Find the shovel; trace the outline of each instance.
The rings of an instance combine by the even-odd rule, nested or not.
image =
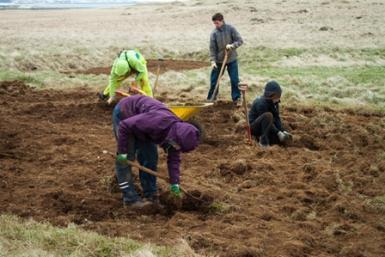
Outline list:
[[[164,60],[160,58],[159,60],[158,58],[158,64],[156,74],[156,79],[154,85],[153,92],[154,97],[157,91],[159,77],[160,75],[161,65],[163,61]]]
[[[224,60],[223,60],[219,75],[218,76],[218,77],[214,91],[210,100],[211,101],[215,101],[216,95],[217,97],[219,87],[219,83],[223,75],[224,68],[226,64],[228,57],[228,50],[225,50],[225,53]]]
[[[239,84],[239,86],[238,86],[242,94],[242,98],[243,106],[246,118],[246,127],[248,139],[248,142],[251,146],[252,144],[252,142],[251,129],[249,121],[247,105],[246,96],[246,92],[248,88],[248,85],[246,84]]]
[[[168,183],[169,183],[169,177],[161,174],[143,166],[142,166],[136,162],[128,160],[127,159],[127,163],[133,167],[135,167],[139,169],[139,170],[154,176],[163,180]],[[196,199],[196,200],[204,202],[205,201],[192,195],[181,187],[180,186],[180,190],[185,194],[192,198]],[[112,153],[105,150],[104,149],[103,154],[108,154],[114,158],[115,158],[115,155]]]

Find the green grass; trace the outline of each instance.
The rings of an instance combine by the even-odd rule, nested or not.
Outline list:
[[[238,50],[241,62],[247,65],[251,63],[256,67],[263,67],[271,65],[271,64],[284,58],[297,57],[302,57],[306,58],[311,57],[316,57],[321,55],[325,55],[330,57],[339,61],[360,60],[368,61],[372,61],[376,59],[385,59],[385,48],[364,48],[360,49],[342,48],[284,48],[280,49],[272,48],[268,48],[261,46],[260,47],[248,48],[242,47]]]
[[[46,223],[38,223],[30,220],[26,221],[14,216],[4,215],[0,215],[0,257],[39,256],[44,257],[53,256],[62,257],[60,256],[83,257],[105,257],[130,256],[175,256],[173,253],[175,249],[164,247],[151,245],[147,245],[122,237],[115,237],[113,238],[100,235],[94,232],[88,232],[76,227],[75,225],[71,225],[66,228],[60,228],[52,226]],[[151,252],[152,254],[143,255],[146,252]]]
[[[283,98],[295,101],[315,101],[345,105],[361,105],[361,107],[375,107],[383,110],[385,107],[385,67],[377,66],[368,66],[360,67],[355,66],[351,67],[305,67],[301,68],[293,67],[265,67],[261,68],[247,67],[242,72],[264,78],[266,80],[273,79],[279,81],[283,87],[284,93]],[[262,88],[263,84],[258,86]]]
[[[306,105],[335,105],[347,108],[355,107],[385,111],[385,66],[380,64],[385,61],[385,48],[365,48],[361,49],[339,48],[296,48],[274,49],[261,46],[252,48],[243,46],[239,49],[240,79],[250,84],[249,98],[262,93],[265,82],[272,79],[279,81],[284,90],[283,99],[288,104],[299,102]],[[209,68],[196,71],[186,71],[181,75],[161,75],[168,76],[170,87],[174,88],[181,84],[192,86],[200,92],[206,91],[209,83]],[[203,60],[208,58],[206,49],[192,53],[184,54],[182,58],[189,58]],[[227,74],[221,84],[221,90],[225,96],[230,89]],[[283,65],[279,61],[289,59],[294,56],[299,60],[299,64]],[[326,55],[326,62],[332,59],[332,63],[323,63]],[[307,61],[312,58],[317,61]],[[301,66],[302,61],[306,64]]]
[[[16,69],[0,69],[0,81],[11,80],[18,80],[22,81],[31,86],[38,88],[60,88],[58,89],[69,88],[79,86],[104,87],[107,82],[108,78],[106,75],[86,75],[82,74],[70,75],[51,70],[42,70],[27,72],[23,72]]]
[[[220,215],[228,213],[230,210],[231,206],[223,202],[214,202],[210,205],[209,209],[210,213],[216,214]]]
[[[295,48],[279,49],[272,49],[260,47],[240,51],[241,74],[247,74],[248,77],[261,77],[267,80],[273,79],[278,80],[286,86],[293,89],[289,93],[289,95],[305,96],[300,100],[309,99],[316,99],[320,101],[331,102],[347,104],[332,98],[346,98],[357,97],[363,99],[363,103],[375,104],[383,102],[385,94],[385,70],[384,66],[378,65],[378,61],[384,61],[385,57],[385,48],[343,49],[338,48],[328,49],[321,48],[299,49]],[[302,62],[306,63],[309,58],[317,58],[320,56],[327,56],[331,59],[342,65],[340,66],[333,66],[327,63],[311,63],[296,67],[294,63],[292,66],[281,65],[279,61],[293,57],[297,57]],[[297,97],[296,100],[300,99],[302,97]]]
[[[365,48],[361,49],[339,48],[292,48],[276,49],[264,47],[254,47],[242,46],[239,50],[240,76],[241,81],[248,82],[250,86],[248,97],[253,98],[261,93],[266,82],[272,79],[277,80],[283,87],[283,101],[290,105],[297,102],[307,105],[336,105],[349,108],[356,107],[385,111],[385,66],[380,64],[385,61],[385,48]],[[49,58],[39,58],[38,69],[30,72],[24,72],[17,69],[18,63],[13,59],[14,66],[6,67],[4,63],[0,67],[0,80],[21,80],[30,85],[40,88],[50,87],[55,88],[63,88],[81,86],[88,86],[102,88],[108,83],[107,75],[84,75],[78,74],[71,76],[60,73],[60,70],[73,64],[78,68],[88,68],[92,66],[88,61],[90,48],[76,46],[72,49],[60,50],[66,58],[59,58],[60,62],[55,63],[54,59],[50,62]],[[192,93],[186,95],[191,98],[197,97],[204,99],[208,88],[210,71],[208,67],[203,69],[180,72],[168,72],[160,76],[159,87],[161,91],[178,92],[184,88],[193,88]],[[208,49],[202,49],[188,53],[178,53],[171,50],[157,48],[153,46],[143,46],[142,50],[148,58],[158,58],[159,50],[164,58],[203,60],[208,60]],[[227,73],[221,84],[221,91],[224,96],[228,95],[230,89]],[[108,50],[98,49],[98,53],[109,53],[108,56],[97,55],[104,60],[98,64],[106,63],[112,53],[118,48]],[[23,59],[23,55],[15,55],[15,58],[22,58],[20,67],[28,67],[29,59]],[[300,62],[286,65],[281,62],[294,57]],[[150,81],[155,82],[155,75],[150,73]],[[322,62],[326,55],[326,61],[333,60],[331,64]],[[312,58],[317,61],[306,64],[307,60]],[[0,54],[0,61],[5,58],[5,54]],[[78,62],[74,59],[84,56]],[[47,62],[51,66],[44,66]],[[306,65],[300,65],[303,61]],[[84,66],[85,62],[89,66]],[[321,56],[320,60],[316,59]]]
[[[305,78],[314,77],[314,79],[325,80],[330,77],[336,76],[340,76],[346,78],[350,82],[354,84],[368,84],[385,83],[385,67],[379,66],[349,67],[290,67],[267,67],[257,68],[248,66],[244,71],[249,74],[280,78],[286,78],[290,77],[301,78]]]
[[[368,210],[381,214],[385,214],[385,195],[380,195],[382,196],[377,196],[373,198],[369,199],[368,198],[365,202],[365,206]]]

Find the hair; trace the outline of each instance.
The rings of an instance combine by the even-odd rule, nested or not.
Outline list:
[[[224,19],[223,15],[220,13],[215,13],[212,17],[212,21],[223,21]]]

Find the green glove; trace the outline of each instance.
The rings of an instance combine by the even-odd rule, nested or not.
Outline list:
[[[171,195],[175,197],[180,198],[182,197],[182,192],[181,192],[179,184],[171,184],[170,187],[170,191]]]
[[[117,161],[123,163],[127,163],[127,154],[117,154],[116,159]]]

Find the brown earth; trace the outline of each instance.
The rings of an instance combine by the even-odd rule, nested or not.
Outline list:
[[[147,62],[147,67],[149,72],[156,74],[159,66],[159,73],[163,73],[170,70],[179,71],[197,69],[205,67],[208,67],[208,63],[200,61],[182,60],[169,60],[171,59],[158,60],[149,59]],[[111,66],[107,67],[99,67],[91,68],[86,70],[68,71],[62,72],[64,73],[87,74],[92,74],[96,75],[103,74],[109,75],[111,71]]]
[[[87,89],[78,89],[62,91],[32,89],[18,81],[0,82],[0,112],[2,119],[0,126],[0,211],[64,226],[72,222],[84,228],[113,236],[129,235],[132,239],[171,245],[179,238],[183,238],[199,253],[215,253],[221,256],[357,256],[379,257],[385,254],[385,203],[377,198],[385,195],[385,126],[384,115],[380,113],[332,110],[327,108],[283,107],[283,119],[288,128],[295,136],[293,145],[283,148],[276,146],[266,149],[245,145],[245,134],[241,124],[242,114],[228,103],[220,103],[204,111],[195,118],[205,126],[207,138],[197,150],[183,156],[182,169],[182,185],[196,195],[214,199],[214,203],[208,208],[199,208],[193,203],[175,212],[132,213],[122,207],[119,193],[111,193],[109,189],[114,171],[114,162],[110,156],[101,154],[103,150],[114,151],[115,145],[111,130],[111,108],[98,103],[94,93]],[[160,151],[160,171],[165,171],[165,155]],[[160,187],[165,190],[167,185],[160,183]]]

